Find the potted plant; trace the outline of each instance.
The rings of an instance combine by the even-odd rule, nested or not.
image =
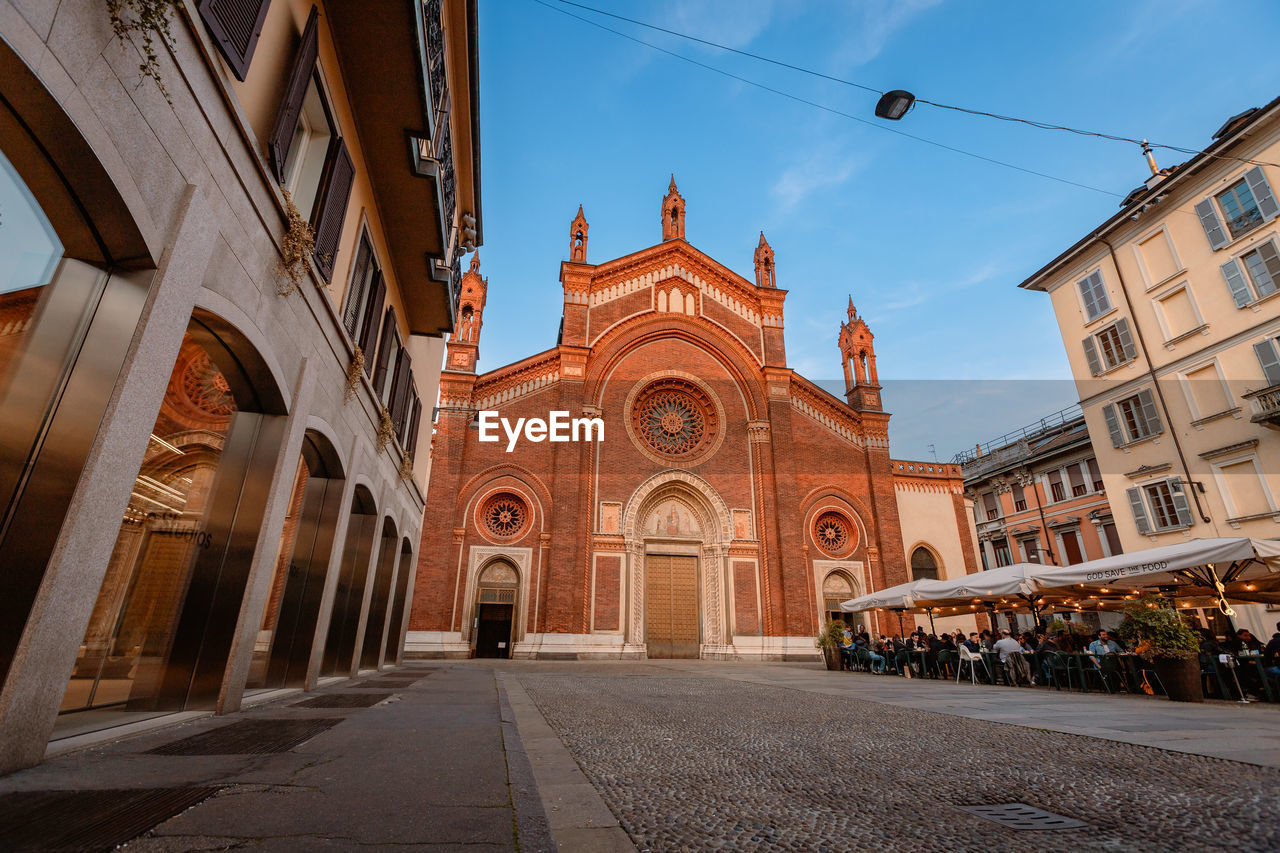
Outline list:
[[[844,637],[845,623],[839,620],[829,620],[815,639],[815,644],[822,650],[827,670],[840,670],[841,656],[840,645]]]
[[[1125,618],[1119,629],[1119,634],[1127,640],[1138,642],[1136,652],[1145,660],[1151,662],[1171,701],[1204,702],[1198,657],[1200,640],[1179,615],[1157,596],[1150,595],[1125,606]]]

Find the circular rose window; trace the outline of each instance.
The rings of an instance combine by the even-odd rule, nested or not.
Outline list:
[[[515,495],[501,493],[487,499],[480,513],[481,521],[487,533],[495,539],[509,539],[519,535],[524,529],[529,516],[524,501]]]
[[[821,549],[831,555],[839,555],[848,552],[856,542],[856,534],[852,524],[844,515],[833,511],[827,511],[820,514],[814,523],[813,538]]]
[[[717,435],[718,417],[716,408],[708,394],[696,384],[680,378],[660,379],[650,384],[641,391],[632,404],[631,417],[633,432],[643,446],[666,459],[686,461],[698,456],[710,446]]]

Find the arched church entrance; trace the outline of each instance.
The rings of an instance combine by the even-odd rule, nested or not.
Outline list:
[[[475,656],[479,658],[510,658],[513,639],[513,629],[519,585],[519,572],[512,563],[503,559],[495,559],[482,570],[477,583],[475,649]]]
[[[625,528],[633,565],[638,567],[632,578],[632,642],[644,642],[647,657],[655,659],[698,659],[704,647],[724,645],[726,630],[722,598],[725,545],[730,537],[728,515],[722,500],[706,482],[690,473],[672,471],[657,475],[638,489],[631,502]]]

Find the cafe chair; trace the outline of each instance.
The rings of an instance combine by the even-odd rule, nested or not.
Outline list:
[[[961,646],[959,650],[959,663],[957,667],[957,672],[956,679],[958,684],[965,665],[968,664],[971,677],[971,684],[976,685],[976,674],[977,666],[981,665],[988,678],[991,679],[991,675],[981,654],[970,651],[967,647]]]

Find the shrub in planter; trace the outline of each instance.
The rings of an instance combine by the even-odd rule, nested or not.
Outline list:
[[[815,644],[822,650],[827,670],[840,670],[840,644],[844,636],[845,623],[839,620],[829,620],[815,639]]]
[[[1127,640],[1137,642],[1137,653],[1152,664],[1171,701],[1204,702],[1198,660],[1199,638],[1175,611],[1168,608],[1163,600],[1156,596],[1145,596],[1125,607],[1125,618],[1119,629],[1120,635]]]

